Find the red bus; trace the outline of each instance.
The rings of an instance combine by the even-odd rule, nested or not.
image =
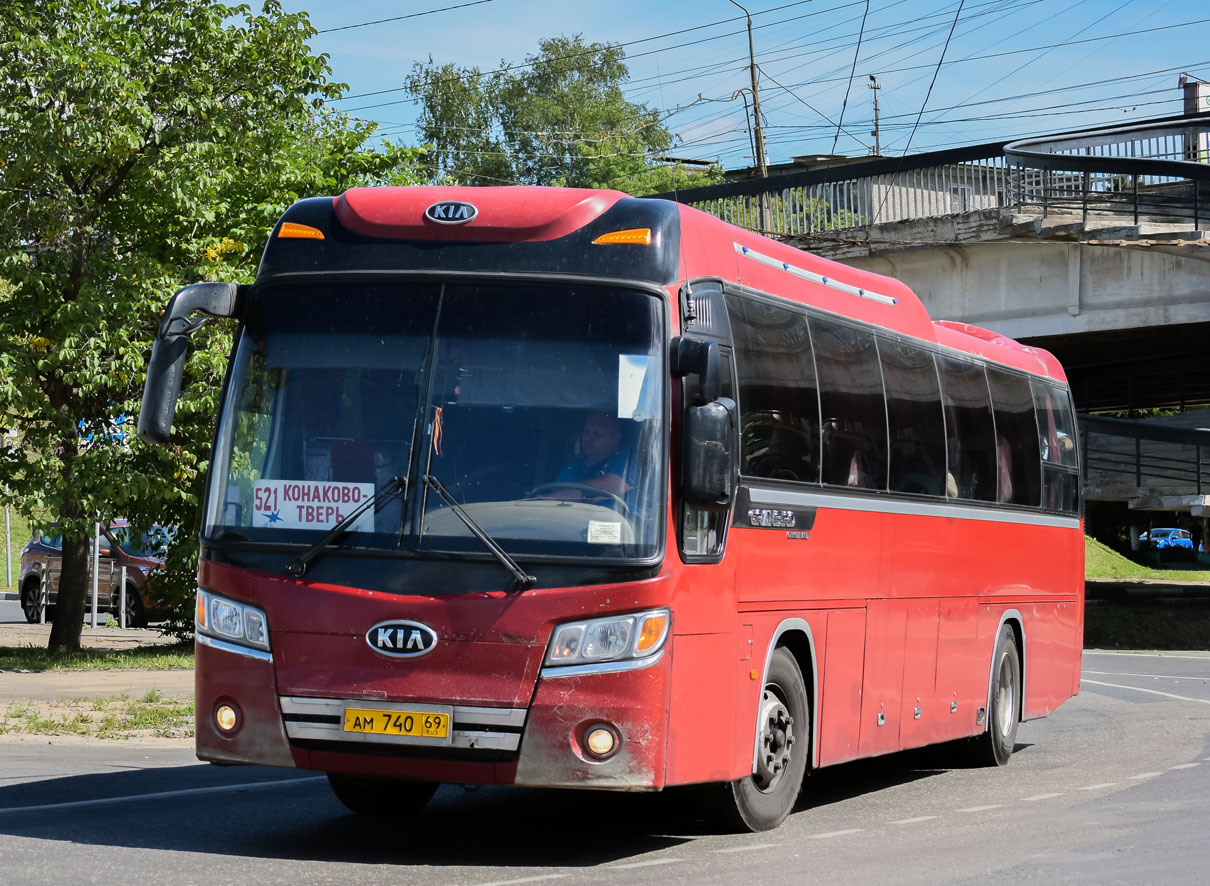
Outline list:
[[[340,800],[355,812],[415,813],[443,782],[643,790],[694,784],[736,827],[775,828],[794,806],[807,770],[942,741],[988,765],[1008,762],[1019,721],[1043,716],[1078,691],[1082,639],[1083,543],[1075,422],[1063,371],[1052,355],[971,326],[931,321],[918,298],[900,282],[821,259],[672,202],[568,188],[367,188],[296,203],[274,228],[253,285],[203,283],[183,288],[166,307],[149,369],[139,433],[148,441],[168,440],[195,311],[239,320],[215,433],[203,527],[196,616],[196,751],[202,760],[323,770]]]

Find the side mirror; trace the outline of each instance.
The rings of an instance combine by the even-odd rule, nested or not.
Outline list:
[[[736,472],[735,456],[731,443],[734,438],[735,402],[726,398],[721,398],[704,404],[691,406],[686,410],[683,437],[682,459],[683,495],[686,502],[697,509],[710,511],[722,511],[730,508]]]
[[[672,339],[670,347],[670,361],[672,374],[676,377],[683,377],[690,374],[696,374],[699,378],[699,403],[710,403],[720,397],[722,385],[721,359],[719,346],[717,342],[679,337]]]
[[[189,318],[192,313],[199,312],[218,317],[235,316],[239,288],[233,283],[205,282],[184,287],[174,295],[163,312],[149,362],[138,426],[139,437],[150,443],[166,443],[169,439],[177,400],[181,390],[184,365],[188,350],[188,337],[205,322],[205,318]]]

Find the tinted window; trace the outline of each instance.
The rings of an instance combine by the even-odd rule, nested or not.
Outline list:
[[[997,502],[1036,505],[1040,503],[1041,471],[1038,435],[1029,380],[989,366],[987,374],[995,414],[997,474]]]
[[[804,313],[740,297],[726,297],[731,318],[738,378],[742,449],[740,473],[762,478],[818,482],[818,404],[811,341]]]
[[[819,382],[822,435],[823,483],[835,485],[885,490],[887,477],[886,413],[877,348],[872,332],[813,317],[811,323]]]
[[[886,394],[890,449],[889,458],[889,488],[894,491],[939,495],[945,495],[945,434],[938,377],[932,353],[907,343],[880,339],[878,345],[882,363]]]
[[[991,501],[996,497],[995,439],[988,387],[982,366],[946,356],[939,356],[946,425],[948,463],[947,494],[955,498]]]
[[[1071,513],[1078,511],[1078,479],[1076,475],[1077,460],[1075,428],[1069,395],[1065,390],[1035,381],[1032,386],[1040,451],[1043,463],[1042,507]]]

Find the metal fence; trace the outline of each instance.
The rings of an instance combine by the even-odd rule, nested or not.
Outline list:
[[[1012,142],[999,142],[897,158],[882,158],[825,169],[772,176],[652,196],[677,200],[745,228],[776,237],[797,237],[894,222],[930,218],[980,210],[1041,208],[1043,212],[1111,213],[1132,215],[1136,224],[1143,217],[1192,219],[1195,225],[1210,215],[1210,114],[1191,118],[1168,118],[1131,127],[1098,130]]]
[[[1171,494],[1202,495],[1210,490],[1210,431],[1172,427],[1151,423],[1081,415],[1079,420],[1082,445],[1084,480],[1087,485],[1108,488],[1149,488],[1166,491]]]

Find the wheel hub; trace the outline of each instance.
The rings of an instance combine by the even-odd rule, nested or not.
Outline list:
[[[770,689],[765,689],[762,699],[760,744],[754,781],[760,790],[769,790],[778,782],[790,766],[792,747],[795,741],[793,717],[778,695]]]

